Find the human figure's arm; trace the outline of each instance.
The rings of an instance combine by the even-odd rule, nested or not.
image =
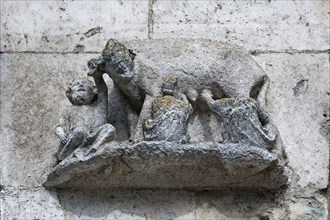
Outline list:
[[[137,125],[135,129],[135,133],[133,135],[133,141],[136,143],[144,140],[143,132],[143,124],[151,114],[152,104],[153,99],[150,95],[146,95],[140,114],[139,119]]]
[[[210,90],[206,89],[204,89],[201,94],[201,97],[204,102],[208,105],[209,109],[213,110],[212,109],[214,108],[212,107],[215,101],[212,97],[212,92]]]
[[[108,113],[108,91],[107,86],[103,78],[102,74],[100,74],[93,76],[96,85],[98,98],[97,99],[97,114],[96,123],[97,127],[107,123]]]
[[[108,113],[108,91],[107,86],[103,78],[104,70],[104,60],[101,58],[97,59],[93,59],[88,62],[88,66],[90,70],[88,73],[88,75],[93,77],[96,86],[98,98],[97,99],[97,110],[98,112],[96,120],[96,126],[98,127],[102,125],[107,123]]]
[[[57,125],[54,130],[55,133],[61,141],[61,143],[65,145],[68,141],[68,137],[63,128],[61,125]]]

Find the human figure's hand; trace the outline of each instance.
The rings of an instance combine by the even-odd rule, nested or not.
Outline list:
[[[201,94],[202,101],[203,100],[207,102],[211,99],[213,100],[212,96],[213,98],[212,92],[208,89],[204,89]]]
[[[215,100],[213,99],[213,95],[211,91],[208,89],[204,89],[201,94],[200,96],[202,101],[203,101],[207,104],[210,109],[212,105],[212,104]]]
[[[55,130],[55,133],[59,138],[63,144],[66,144],[68,141],[68,137],[64,130],[61,126],[57,125],[59,126],[56,126],[54,132]]]
[[[102,77],[103,73],[105,72],[101,71],[101,67],[100,66],[104,64],[104,60],[101,58],[97,58],[99,59],[93,59],[89,60],[87,64],[89,68],[89,72],[87,74],[88,76],[97,77]]]

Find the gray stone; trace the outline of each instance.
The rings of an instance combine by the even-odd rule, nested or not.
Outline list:
[[[269,80],[262,70],[243,49],[239,50],[229,46],[206,41],[178,40],[174,43],[186,43],[186,47],[192,50],[175,63],[179,69],[174,76],[166,75],[169,71],[165,69],[154,70],[155,64],[165,62],[161,60],[136,59],[140,56],[115,39],[110,39],[107,43],[101,57],[88,61],[89,75],[94,77],[98,94],[96,107],[97,115],[91,114],[86,110],[75,120],[67,120],[72,126],[68,129],[71,133],[66,133],[62,127],[57,127],[56,133],[60,138],[64,146],[58,157],[62,161],[48,177],[45,186],[70,187],[141,188],[216,189],[223,189],[228,187],[279,188],[287,183],[284,163],[285,155],[283,149],[274,149],[278,132],[270,127],[268,114],[260,105],[266,105],[266,94],[269,84]],[[137,144],[133,145],[129,142],[111,142],[114,138],[114,127],[107,128],[108,96],[107,87],[102,76],[108,74],[118,88],[132,102],[132,108],[141,109],[137,114],[139,118],[136,126],[137,134],[134,140]],[[192,105],[202,106],[203,101],[219,117],[223,130],[224,144],[204,141],[196,144],[189,144],[188,123],[193,110]],[[85,107],[92,104],[94,95],[92,86],[73,83],[66,93],[72,104]],[[205,54],[195,63],[190,62],[197,49],[196,44],[203,48],[213,49],[218,47],[218,56],[213,60],[204,58]],[[172,53],[174,45],[162,40],[156,42],[158,53],[164,55],[165,61],[176,60]],[[204,71],[197,72],[188,66],[198,66],[201,61],[208,62],[210,66]],[[88,137],[89,133],[85,127],[95,126],[96,122],[96,134]],[[177,77],[182,77],[182,86],[179,91]],[[75,185],[78,178],[85,179],[84,183]],[[148,45],[156,43],[151,40],[140,42]],[[140,142],[140,134],[148,142]],[[93,176],[93,183],[88,181],[88,176]],[[193,77],[200,83],[192,84]],[[163,51],[161,45],[165,45],[168,49]],[[161,86],[156,80],[163,80]],[[93,117],[95,122],[86,119]],[[162,93],[162,98],[156,95]],[[213,96],[219,99],[214,101]],[[129,179],[135,180],[132,184]]]
[[[225,143],[244,143],[259,147],[264,148],[271,150],[274,146],[276,142],[276,131],[266,127],[269,125],[269,117],[267,112],[263,109],[260,106],[254,99],[244,98],[226,98],[215,100],[212,98],[212,94],[209,90],[205,90],[202,95],[209,107],[215,114],[219,115],[223,125],[224,130],[223,134]]]
[[[178,94],[177,82],[177,78],[173,77],[166,80],[165,81],[162,86],[162,97],[158,97],[153,100],[151,106],[151,114],[146,120],[143,125],[143,130],[144,140],[151,141],[167,141],[180,143],[185,144],[189,142],[190,138],[188,134],[188,125],[190,117],[193,111],[192,107],[189,102],[185,99],[181,100]]]
[[[60,142],[54,133],[54,129],[61,117],[72,104],[68,100],[65,94],[67,87],[72,80],[86,76],[88,71],[87,63],[95,54],[68,54],[64,55],[56,54],[33,54],[25,53],[23,54],[0,54],[1,76],[1,101],[1,118],[0,122],[1,126],[1,145],[2,153],[0,154],[1,160],[1,185],[17,187],[35,187],[40,186],[47,176],[50,171],[56,164],[56,155]],[[113,86],[109,77],[105,77],[109,92],[109,123],[113,124],[117,132],[117,140],[128,139],[126,120],[126,115],[123,103],[117,90]],[[44,60],[41,66],[40,60]]]
[[[232,44],[240,45],[251,50],[261,50],[279,52],[279,51],[312,50],[325,50],[329,49],[329,9],[327,0],[309,1],[256,1],[252,0],[246,1],[215,1],[211,0],[197,1],[155,1],[153,9],[154,15],[153,38],[183,38],[210,39]]]
[[[288,165],[292,167],[294,171],[294,178],[292,185],[298,187],[311,187],[317,189],[322,189],[327,188],[329,179],[329,143],[326,138],[324,130],[325,121],[329,119],[330,101],[329,90],[330,81],[329,74],[330,70],[328,53],[314,54],[301,54],[261,54],[254,57],[267,73],[271,82],[268,90],[267,101],[267,109],[270,115],[270,118],[277,127],[280,132],[288,159]],[[308,80],[308,90],[304,93],[300,93],[297,97],[294,93],[294,89],[301,80]]]
[[[100,51],[105,41],[111,36],[123,39],[144,39],[148,38],[148,0],[134,1],[105,1],[101,2],[87,1],[83,2],[77,1],[33,1],[23,0],[14,2],[8,1],[1,2],[1,29],[0,33],[1,43],[1,51],[63,52],[79,53],[83,52]]]
[[[242,144],[222,144],[208,143],[179,145],[171,142],[141,142],[132,146],[128,143],[122,143],[113,142],[104,145],[93,154],[77,149],[71,157],[69,157],[56,166],[44,184],[47,187],[70,188],[167,188],[203,190],[204,189],[224,189],[229,187],[266,188],[268,189],[279,188],[287,183],[286,171],[283,165],[277,156],[264,149]]]
[[[98,148],[103,144],[115,139],[116,135],[115,129],[112,125],[107,123],[108,115],[108,91],[107,86],[101,74],[96,73],[93,76],[96,86],[96,92],[94,84],[90,81],[85,79],[80,80],[76,80],[70,84],[66,94],[69,100],[73,104],[66,111],[62,118],[60,120],[60,124],[55,127],[55,133],[59,138],[63,146],[61,147],[57,157],[60,161],[64,159],[73,152],[76,148],[88,148],[92,151]]]
[[[129,101],[133,109],[139,113],[139,121],[131,126],[131,132],[136,131],[132,139],[136,142],[143,140],[142,127],[143,122],[151,113],[151,104],[153,99],[161,95],[161,85],[168,77],[177,77],[179,81],[178,85],[182,94],[194,107],[198,112],[198,107],[203,105],[199,97],[202,90],[206,89],[210,89],[216,98],[229,97],[252,97],[259,101],[261,105],[265,105],[264,96],[259,97],[259,91],[265,90],[265,73],[260,67],[252,58],[248,52],[242,48],[208,40],[171,39],[155,40],[133,41],[127,42],[123,44],[111,38],[107,43],[102,53],[102,58],[92,61],[99,64],[90,68],[93,72],[95,67],[100,71],[108,73],[117,87]],[[180,49],[176,46],[180,44]]]
[[[329,142],[327,138],[329,114],[329,4],[328,0],[302,1],[156,1],[34,1],[24,0],[20,1],[1,1],[0,63],[0,118],[0,178],[1,190],[0,219],[119,219],[185,219],[189,220],[220,219],[265,220],[292,219],[327,219],[325,190],[329,184]],[[55,155],[59,141],[54,134],[54,127],[64,109],[70,104],[63,93],[71,79],[85,75],[87,60],[99,55],[90,52],[99,52],[108,38],[113,37],[120,40],[145,39],[148,35],[152,38],[195,38],[214,39],[243,46],[255,54],[254,58],[271,79],[271,85],[268,90],[267,109],[272,123],[276,124],[282,136],[289,163],[295,173],[289,188],[304,187],[309,190],[315,189],[320,199],[311,194],[289,195],[282,197],[271,191],[265,194],[255,190],[198,192],[179,190],[71,190],[46,191],[41,185],[56,163]],[[219,131],[223,132],[215,114],[204,111],[193,112],[188,128],[191,144],[203,141],[223,142]],[[114,102],[119,99],[118,89],[111,87],[109,97],[111,101],[109,122],[115,126],[118,140],[128,140],[126,113],[122,101]],[[132,121],[137,120],[133,114],[128,114]]]

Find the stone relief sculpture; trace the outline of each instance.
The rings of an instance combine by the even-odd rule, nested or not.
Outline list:
[[[231,50],[225,51],[218,57],[192,57],[196,60],[183,59],[179,60],[175,59],[171,60],[167,57],[162,61],[170,65],[166,71],[158,69],[157,62],[148,63],[148,58],[135,59],[135,54],[121,43],[114,39],[110,39],[102,53],[102,57],[99,60],[99,68],[110,76],[118,88],[127,98],[132,104],[132,108],[140,111],[140,119],[137,125],[133,125],[134,131],[131,138],[136,142],[143,140],[142,127],[143,122],[150,113],[152,100],[160,94],[161,83],[167,78],[173,75],[179,78],[180,81],[185,82],[180,86],[182,92],[193,105],[198,101],[200,91],[206,88],[211,88],[212,92],[218,97],[250,97],[250,94],[254,87],[263,86],[263,82],[265,74],[259,66],[250,58]],[[152,54],[160,59],[162,59],[160,54]],[[201,69],[201,63],[206,67]]]
[[[270,129],[269,118],[268,114],[253,98],[226,98],[215,100],[212,98],[212,94],[210,90],[204,90],[202,94],[202,98],[204,99],[211,111],[220,116],[224,130],[224,143],[246,143],[263,148],[271,150],[274,146],[276,138],[275,130]]]
[[[144,135],[144,140],[167,141],[177,142],[183,144],[187,144],[190,138],[188,132],[188,121],[191,114],[193,110],[190,104],[187,99],[183,96],[184,101],[179,98],[177,81],[177,77],[171,77],[166,79],[162,86],[161,91],[163,96],[156,98],[152,101],[151,116],[147,118],[143,125]]]
[[[114,139],[116,135],[115,129],[112,125],[107,123],[108,105],[108,93],[106,85],[102,77],[102,72],[94,71],[89,73],[94,79],[96,85],[96,89],[92,82],[87,79],[76,80],[70,84],[66,94],[67,97],[73,106],[64,114],[64,118],[61,119],[61,125],[56,126],[55,133],[61,141],[63,147],[58,154],[58,159],[61,161],[67,157],[75,150],[79,148],[92,152],[102,145]]]
[[[230,182],[230,187],[255,187],[276,188],[286,184],[285,155],[277,129],[271,122],[269,115],[266,111],[266,96],[269,83],[269,78],[248,53],[241,48],[205,40],[169,39],[160,40],[132,41],[127,43],[133,50],[113,38],[107,42],[101,57],[88,61],[89,76],[93,76],[97,90],[97,100],[90,82],[86,80],[71,84],[67,96],[73,105],[72,112],[64,121],[69,125],[57,127],[55,131],[64,146],[58,156],[60,162],[49,176],[44,186],[71,187],[89,187],[88,182],[79,182],[80,176],[87,175],[93,185],[116,187],[131,187],[213,189],[225,188]],[[107,122],[108,104],[107,88],[102,75],[107,73],[125,99],[128,115],[127,121],[131,136],[128,141],[116,141],[115,136],[115,128]],[[191,142],[190,137],[201,133],[206,137],[208,131],[204,131],[204,127],[210,127],[210,121],[218,126],[212,135],[223,136],[223,142],[219,143],[208,139]],[[197,119],[199,115],[205,115],[210,119],[205,121]]]

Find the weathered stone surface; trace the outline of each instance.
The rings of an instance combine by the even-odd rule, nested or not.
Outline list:
[[[223,95],[230,97],[249,97],[252,89],[258,84],[262,82],[265,73],[255,61],[250,54],[245,48],[210,40],[192,39],[173,39],[142,40],[134,40],[121,43],[136,54],[133,67],[124,72],[117,72],[110,66],[114,65],[106,60],[111,59],[118,59],[113,51],[109,52],[108,44],[104,49],[102,56],[105,60],[105,70],[114,81],[116,85],[136,107],[141,109],[144,100],[147,95],[154,97],[161,95],[161,84],[169,77],[177,77],[179,90],[187,96],[188,100],[195,104],[199,94],[203,89],[209,88],[214,92],[216,97]],[[111,38],[108,42],[114,41]],[[130,62],[125,60],[123,63]]]
[[[92,63],[98,63],[98,65],[92,65],[91,72],[96,68],[107,73],[128,101],[128,106],[135,110],[139,116],[139,121],[131,124],[131,129],[134,136],[130,137],[136,142],[143,140],[142,127],[143,122],[152,114],[152,103],[155,98],[161,96],[161,85],[168,77],[176,77],[178,80],[178,86],[183,97],[193,105],[195,115],[191,118],[202,116],[207,110],[204,103],[201,99],[200,95],[203,90],[207,89],[211,90],[215,100],[226,97],[235,98],[240,97],[253,98],[259,101],[261,105],[265,105],[264,98],[261,94],[265,94],[267,89],[265,82],[267,78],[264,72],[247,51],[243,48],[209,40],[175,39],[147,40],[140,40],[130,41],[122,43],[114,39],[110,39],[107,43],[102,53],[102,57],[92,60]],[[205,128],[210,124],[200,121],[204,128],[201,133],[209,133]],[[216,133],[214,132],[213,136],[219,136],[220,132]],[[198,141],[200,142],[209,140],[205,138]],[[195,126],[191,125],[193,120],[190,120],[190,126]],[[209,141],[214,141],[215,137]],[[180,44],[180,48],[176,47]]]
[[[1,51],[31,51],[35,52],[39,51],[52,52],[73,52],[78,53],[92,51],[100,51],[105,41],[112,36],[123,39],[143,39],[148,37],[148,0],[136,1],[59,1],[52,1],[2,1],[1,16],[1,30],[0,34],[1,42]]]
[[[329,150],[327,137],[329,116],[329,96],[323,95],[329,92],[329,58],[326,52],[320,54],[320,50],[329,49],[329,4],[328,0],[302,1],[166,1],[162,0],[154,1],[154,6],[148,10],[148,2],[136,1],[65,1],[0,1],[1,19],[0,33],[1,51],[30,51],[34,54],[1,54],[0,77],[1,84],[0,125],[0,190],[0,219],[114,219],[189,219],[243,219],[268,220],[289,219],[327,219],[327,213],[320,203],[326,205],[325,195],[299,194],[279,198],[273,193],[223,191],[195,192],[178,190],[158,191],[153,190],[105,191],[98,190],[86,191],[57,191],[58,195],[44,190],[41,185],[50,170],[54,165],[58,141],[53,133],[53,127],[67,102],[63,92],[73,76],[81,76],[89,54],[75,55],[47,54],[56,51],[81,53],[101,50],[109,37],[124,39],[145,39],[152,28],[150,36],[160,38],[169,37],[210,38],[241,45],[252,51],[266,53],[255,57],[272,80],[268,97],[269,111],[281,133],[289,159],[289,163],[294,169],[296,176],[291,185],[305,186],[307,191],[312,188],[323,189],[328,183],[327,169]],[[205,140],[222,142],[215,116],[205,113],[192,116],[194,126],[188,128],[193,143]],[[112,111],[123,112],[121,105],[111,106]],[[125,116],[112,119],[112,123],[120,120]],[[147,22],[147,12],[151,16]],[[45,54],[35,54],[44,50]],[[288,54],[284,52],[291,51],[295,54]],[[206,121],[211,124],[204,127]],[[46,89],[47,95],[42,94]]]
[[[12,219],[65,219],[65,212],[62,208],[57,193],[54,191],[47,191],[41,187],[37,188],[29,189],[25,188],[13,189],[9,187],[1,191],[1,212],[3,212],[3,216],[1,216],[3,220]]]
[[[327,200],[324,196],[324,194],[319,191],[316,191],[312,189],[300,188],[293,188],[288,190],[286,197],[288,199],[287,204],[287,218],[292,219],[303,219],[301,220],[318,219],[324,220],[328,219]]]
[[[0,121],[1,125],[1,175],[1,184],[5,186],[22,187],[35,187],[40,186],[56,162],[55,154],[59,146],[59,142],[54,133],[54,129],[66,108],[71,105],[65,96],[65,91],[69,83],[75,78],[87,77],[87,61],[96,55],[90,54],[65,55],[47,54],[0,54],[1,78],[1,100],[1,117]],[[110,118],[109,122],[115,126],[120,139],[127,139],[127,127],[122,119],[126,118],[125,111],[116,90],[112,86],[111,81],[106,77],[109,86],[110,112]]]
[[[2,204],[2,216],[19,217],[29,216],[39,218],[48,217],[42,212],[45,206],[39,206],[48,199],[49,193],[45,194],[38,200],[30,200],[36,193],[33,187],[40,186],[55,163],[55,153],[57,149],[58,141],[53,132],[53,128],[65,107],[69,104],[63,92],[72,78],[84,75],[87,71],[86,62],[97,54],[58,55],[54,54],[1,54],[1,121],[1,158],[3,175],[1,179],[2,185],[15,187],[16,192],[12,191],[1,194]],[[268,96],[268,109],[279,128],[289,155],[290,165],[295,164],[296,173],[300,176],[299,185],[323,188],[327,185],[327,166],[328,144],[322,135],[318,134],[320,126],[319,122],[324,120],[324,114],[328,116],[327,110],[328,97],[323,95],[328,91],[328,54],[280,54],[263,54],[254,57],[271,78],[271,84]],[[202,219],[223,216],[225,220],[231,216],[244,218],[254,196],[245,205],[237,206],[225,201],[237,201],[242,195],[236,197],[223,192],[205,194],[201,192],[204,201],[194,207],[194,201],[199,199],[189,192],[175,191],[168,193],[151,193],[147,191],[130,191],[129,196],[119,194],[113,195],[119,199],[111,200],[112,193],[96,190],[84,192],[70,191],[72,192],[60,191],[60,206],[55,206],[66,211],[65,218],[69,219],[82,217],[92,219],[102,218],[96,213],[102,213],[102,216],[117,219],[128,218],[138,207],[142,210],[138,215],[133,215],[135,219],[139,216],[155,218],[162,216],[166,219],[176,217],[186,219]],[[190,131],[194,139],[201,139],[213,132],[204,134],[200,133],[204,128],[201,123],[205,121],[217,121],[207,114],[193,118],[196,127]],[[307,92],[296,97],[293,90],[299,81],[305,78],[309,79]],[[51,106],[52,111],[43,116],[43,109],[35,110],[39,104]],[[282,217],[283,208],[280,204],[275,214],[276,220]],[[111,106],[112,112],[123,112],[121,105]],[[62,211],[55,208],[47,210],[55,216]],[[18,193],[23,190],[19,186],[25,187],[27,193]],[[149,195],[144,201],[139,200],[143,195]],[[217,132],[216,125],[211,125],[211,129]],[[277,204],[265,203],[266,208]],[[112,118],[118,122],[123,116]],[[13,202],[8,206],[2,201],[9,201]],[[116,96],[112,95],[110,99],[114,102]],[[295,220],[295,211],[290,216]],[[255,215],[251,212],[248,218]],[[29,208],[36,205],[37,209]],[[17,199],[18,194],[23,199]],[[103,195],[109,199],[102,199]],[[299,205],[299,200],[294,206]],[[231,214],[226,210],[232,210]],[[63,215],[59,214],[57,219]],[[24,120],[19,122],[19,118]],[[43,137],[38,136],[42,133]]]
[[[64,219],[110,219],[119,220],[128,219],[135,220],[140,219],[144,220],[151,219],[160,219],[164,220],[172,218],[186,220],[190,220],[195,218],[195,204],[194,193],[186,191],[154,190],[116,190],[112,191],[104,190],[95,190],[73,191],[64,190],[48,191],[42,188],[26,189],[8,189],[3,190],[1,208],[4,214],[1,218],[5,220],[14,218],[21,219],[51,219],[55,220]]]
[[[286,50],[325,50],[329,48],[329,6],[327,0],[317,1],[253,1],[255,0],[237,2],[233,1],[184,1],[155,1],[154,6],[154,15],[153,38],[184,38],[202,38],[218,40],[223,42],[240,45],[251,50],[283,51]]]
[[[112,142],[103,146],[96,153],[92,154],[85,152],[81,149],[78,149],[69,157],[56,166],[44,184],[47,187],[74,188],[184,188],[197,190],[210,189],[220,189],[236,187],[240,188],[244,187],[251,188],[279,188],[286,184],[287,179],[283,164],[282,165],[277,156],[264,149],[242,144],[218,144],[212,143],[186,144],[182,145],[169,142],[141,142],[132,146],[128,143],[120,143]]]
[[[189,143],[190,137],[188,134],[188,127],[189,119],[193,111],[192,107],[187,99],[183,99],[179,96],[177,78],[175,77],[170,77],[163,82],[162,87],[162,97],[159,97],[153,100],[151,104],[151,110],[150,114],[146,120],[143,125],[143,134],[144,140],[150,141],[167,141],[185,144]]]
[[[84,219],[113,219],[117,220],[128,219],[141,219],[145,220],[150,219],[159,219],[163,220],[170,219],[188,220],[195,219],[195,204],[194,193],[189,191],[177,190],[173,191],[169,190],[115,190],[111,191],[107,190],[95,190],[67,191],[59,190],[58,195],[62,202],[62,206],[65,211],[67,219],[77,218]]]
[[[205,219],[237,219],[241,220],[245,219],[254,220],[261,220],[261,213],[265,210],[269,209],[272,210],[275,204],[276,196],[274,193],[262,191],[253,191],[243,190],[241,191],[231,190],[229,191],[221,191],[199,192],[196,193],[196,219],[202,220]],[[271,218],[268,220],[277,220]],[[285,219],[283,218],[276,218],[279,219]],[[235,207],[234,209],[231,207]]]
[[[324,53],[322,54],[264,54],[255,56],[256,59],[269,75],[271,82],[268,92],[268,107],[270,115],[273,121],[277,126],[281,135],[289,161],[289,165],[294,169],[294,179],[293,184],[302,187],[309,187],[319,189],[327,188],[329,177],[329,143],[323,133],[324,122],[330,119],[330,81],[329,74],[330,70],[329,61],[329,54]]]

